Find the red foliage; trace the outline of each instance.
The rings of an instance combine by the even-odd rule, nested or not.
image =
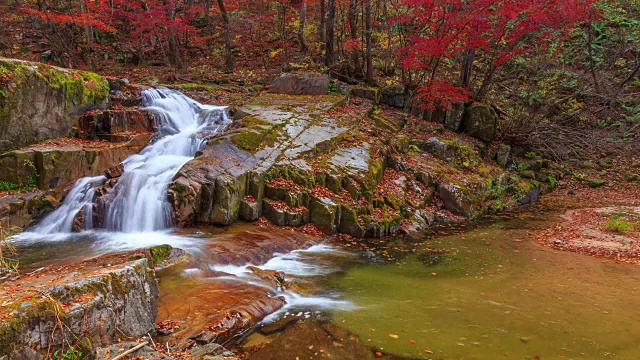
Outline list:
[[[589,20],[592,16],[592,5],[596,0],[545,0],[539,1],[517,0],[404,0],[400,2],[399,14],[391,19],[391,23],[401,25],[408,29],[406,36],[408,44],[401,49],[401,64],[405,69],[413,72],[417,78],[425,78],[424,82],[418,84],[418,96],[427,103],[449,103],[469,100],[474,94],[467,89],[462,89],[452,80],[445,64],[450,64],[463,57],[468,50],[482,52],[485,62],[482,66],[485,78],[481,87],[489,85],[495,71],[517,55],[525,54],[534,50],[538,51],[556,41],[561,40],[566,31],[572,29],[576,24]]]

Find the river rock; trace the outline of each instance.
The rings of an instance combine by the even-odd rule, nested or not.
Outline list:
[[[95,356],[96,360],[112,359],[128,350],[129,350],[135,347],[140,343],[132,342],[125,342],[111,345],[107,347],[97,348],[95,351]],[[172,360],[173,358],[167,355],[158,352],[146,344],[145,346],[127,355],[127,358],[140,358],[146,360]]]
[[[461,186],[454,184],[441,183],[437,185],[438,197],[442,200],[445,209],[450,211],[455,214],[468,217],[473,216],[474,204],[471,194],[463,190]]]
[[[123,165],[125,164],[121,163],[106,170],[105,170],[104,174],[107,178],[108,179],[112,179],[121,177],[125,170]]]
[[[265,200],[263,203],[263,209],[264,217],[272,223],[279,226],[283,226],[287,224],[286,214],[285,210],[276,207],[277,202],[273,202],[270,200]]]
[[[8,83],[1,85],[0,108],[0,152],[37,143],[50,138],[67,137],[71,133],[72,127],[71,123],[72,118],[80,115],[88,110],[106,108],[109,90],[107,81],[99,75],[86,72],[59,68],[38,63],[8,59],[0,59],[0,69],[9,76]]]
[[[278,78],[277,78],[268,90],[272,93],[276,93],[292,95],[326,95],[329,91],[329,76],[325,74],[314,74],[310,73],[300,74],[284,73]]]
[[[362,106],[342,112],[344,98],[336,95],[302,97],[262,94],[239,109],[246,115],[229,131],[211,139],[194,159],[185,164],[175,177],[169,191],[177,226],[188,226],[192,224],[228,224],[240,219],[253,219],[262,213],[276,224],[294,226],[310,222],[326,234],[341,232],[357,237],[390,235],[411,221],[411,215],[420,210],[429,215],[429,220],[417,218],[414,230],[434,221],[439,203],[434,203],[434,194],[438,194],[447,208],[465,217],[474,217],[491,209],[485,201],[491,200],[506,207],[515,206],[522,191],[515,194],[505,186],[493,186],[490,193],[486,188],[497,181],[518,182],[511,175],[494,164],[484,162],[483,149],[464,139],[448,133],[446,139],[430,135],[425,140],[408,138],[397,134],[405,115],[386,106],[375,113],[399,126],[384,126],[370,117],[373,111]],[[431,125],[421,129],[429,134],[441,133],[444,127]],[[483,174],[477,172],[465,163],[482,164]],[[214,215],[217,210],[223,215],[223,223]],[[438,181],[447,186],[438,190]]]
[[[337,228],[336,224],[339,215],[338,212],[338,206],[330,199],[322,197],[317,198],[313,198],[310,203],[310,221],[318,227],[318,229],[327,234],[332,234],[336,232]]]
[[[210,343],[204,345],[193,347],[189,352],[191,356],[195,359],[211,360],[236,359],[235,354],[229,351],[222,346],[216,343]]]
[[[466,133],[473,137],[477,138],[483,141],[490,142],[495,138],[498,122],[498,116],[495,110],[490,105],[482,104],[474,104],[466,109],[464,113],[463,127]]]
[[[240,211],[239,215],[240,219],[251,222],[257,220],[261,215],[261,206],[256,202],[243,199],[240,204]]]

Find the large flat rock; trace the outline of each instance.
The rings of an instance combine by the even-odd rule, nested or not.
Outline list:
[[[229,225],[239,220],[254,221],[261,216],[278,225],[299,226],[311,222],[327,235],[339,232],[358,237],[380,237],[393,234],[399,230],[414,231],[441,222],[475,218],[483,214],[524,203],[531,194],[537,194],[542,184],[522,180],[501,168],[487,158],[479,141],[446,131],[441,124],[429,123],[391,108],[372,106],[372,102],[360,99],[349,104],[340,96],[294,96],[269,94],[260,96],[237,111],[245,116],[236,122],[228,132],[211,140],[198,156],[180,170],[169,190],[176,223],[182,227],[197,224]]]
[[[158,283],[146,257],[133,254],[116,254],[82,262],[73,261],[24,275],[16,281],[1,283],[0,288],[0,317],[2,321],[0,328],[0,353],[16,359],[42,359],[46,353],[53,353],[64,345],[67,349],[72,346],[90,353],[91,348],[107,345],[121,338],[136,338],[146,334],[154,329],[157,312]]]

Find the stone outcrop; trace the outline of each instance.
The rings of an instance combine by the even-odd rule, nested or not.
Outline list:
[[[304,73],[304,74],[285,73],[276,79],[269,89],[270,93],[294,95],[326,95],[329,91],[329,76],[325,74]]]
[[[0,197],[0,228],[9,229],[16,227],[22,229],[26,228],[32,224],[34,220],[51,211],[59,205],[65,191],[49,191],[45,192],[39,191],[23,192],[7,195]]]
[[[85,139],[102,139],[109,140],[122,133],[141,133],[154,133],[156,130],[155,120],[152,112],[148,110],[140,108],[129,108],[125,109],[97,111],[92,112],[85,115],[79,120],[78,129],[78,137]]]
[[[5,153],[0,156],[0,166],[3,170],[0,174],[0,181],[11,183],[23,186],[36,186],[43,190],[61,187],[68,185],[81,177],[101,175],[105,170],[117,165],[129,156],[138,152],[146,146],[151,136],[150,134],[131,135],[127,141],[115,144],[103,143],[87,144],[66,139],[60,142],[53,140],[37,145]]]
[[[276,225],[297,226],[311,223],[326,234],[341,232],[357,237],[379,237],[392,234],[403,227],[417,229],[432,225],[436,221],[447,221],[453,217],[474,218],[484,213],[519,204],[519,200],[541,185],[519,180],[483,157],[486,152],[482,144],[471,144],[456,138],[442,137],[443,125],[410,122],[399,110],[371,109],[363,106],[343,105],[344,98],[331,96],[301,97],[263,95],[240,109],[237,113],[246,115],[231,130],[211,140],[199,154],[179,171],[170,187],[169,198],[173,206],[175,223],[181,226],[200,224],[228,225],[239,220],[254,221],[261,215]],[[415,138],[416,126],[427,132],[426,137]]]
[[[36,275],[26,275],[14,282],[3,286],[20,286],[21,292],[11,291],[6,287],[0,294],[2,301],[10,306],[2,309],[3,322],[0,326],[0,353],[16,359],[42,359],[47,352],[52,353],[64,346],[68,349],[70,344],[88,354],[94,348],[107,345],[118,339],[141,337],[154,329],[157,312],[158,285],[153,270],[149,268],[147,259],[143,257],[136,260],[122,260],[123,256],[119,254],[96,259],[80,264],[76,263],[59,269],[48,269]]]
[[[68,136],[72,130],[73,119],[92,109],[102,109],[106,107],[109,94],[109,88],[107,80],[93,73],[64,69],[37,63],[0,58],[0,72],[7,80],[0,85],[0,152],[33,144],[47,139]]]

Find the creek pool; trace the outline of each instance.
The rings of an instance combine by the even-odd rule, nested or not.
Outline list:
[[[549,216],[507,220],[454,235],[393,240],[382,253],[399,260],[383,264],[366,262],[351,267],[344,272],[328,278],[325,285],[342,293],[357,308],[346,311],[333,311],[332,321],[358,335],[361,340],[380,352],[407,358],[458,359],[639,359],[640,350],[640,267],[546,248],[532,242],[531,231],[549,226]]]

